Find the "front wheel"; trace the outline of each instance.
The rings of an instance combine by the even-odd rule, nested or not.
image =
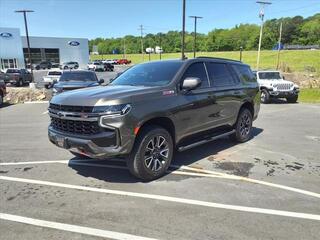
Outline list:
[[[160,127],[156,126],[147,126],[142,129],[137,138],[134,147],[127,160],[127,164],[130,171],[134,176],[143,180],[148,181],[156,179],[164,175],[170,165],[172,159],[173,153],[173,141],[171,136],[168,131]]]
[[[261,98],[260,98],[262,103],[266,104],[270,102],[270,96],[269,92],[265,89],[264,88],[261,92]]]
[[[294,95],[292,96],[286,98],[286,99],[288,103],[296,103],[298,98],[298,95]]]
[[[251,137],[252,133],[252,115],[250,111],[248,109],[244,108],[239,113],[237,121],[235,125],[235,133],[231,135],[231,139],[241,143],[248,141]]]

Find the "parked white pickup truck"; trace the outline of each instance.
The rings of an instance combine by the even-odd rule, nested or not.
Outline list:
[[[290,81],[284,80],[284,77],[282,77],[279,71],[252,71],[256,74],[257,80],[259,84],[261,92],[261,102],[264,103],[268,103],[270,102],[272,98],[286,98],[287,102],[292,103],[293,103],[297,102],[299,91],[299,86]]]
[[[43,77],[44,84],[46,88],[50,88],[53,84],[53,82],[58,82],[60,78],[61,74],[62,76],[62,71],[56,70],[52,70],[54,71],[48,71],[47,75]]]

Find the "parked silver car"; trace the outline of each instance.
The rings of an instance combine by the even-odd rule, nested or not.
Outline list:
[[[61,68],[59,69],[78,69],[79,67],[79,66],[78,62],[69,61],[71,62],[66,62],[62,63],[59,67]]]

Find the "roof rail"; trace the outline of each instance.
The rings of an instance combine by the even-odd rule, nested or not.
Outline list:
[[[211,59],[224,60],[236,62],[243,63],[241,61],[237,60],[224,58],[214,57],[200,56],[196,58],[204,58]]]

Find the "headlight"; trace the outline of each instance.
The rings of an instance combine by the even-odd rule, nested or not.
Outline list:
[[[53,87],[53,93],[55,93],[62,92],[62,88]]]
[[[95,106],[93,110],[93,113],[101,113],[104,115],[118,116],[127,114],[131,109],[131,105],[129,104],[121,104],[119,105],[115,105],[99,106]]]

